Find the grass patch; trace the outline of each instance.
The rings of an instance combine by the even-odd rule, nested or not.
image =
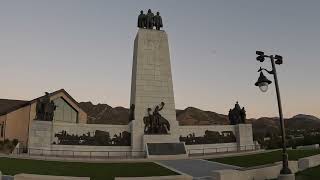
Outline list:
[[[36,160],[15,159],[9,158],[0,158],[0,169],[3,174],[9,175],[13,175],[21,173],[35,174],[48,175],[67,176],[84,177],[89,177],[93,180],[112,180],[116,177],[137,177],[156,176],[177,175],[177,173],[151,162],[135,163],[93,163],[71,162],[48,161]]]
[[[296,174],[296,180],[319,180],[320,178],[320,166],[316,166],[318,167],[311,168],[303,171]]]
[[[279,150],[277,151],[269,152],[250,155],[237,156],[229,157],[222,158],[210,159],[210,161],[220,162],[221,163],[233,165],[243,167],[251,167],[255,166],[268,164],[280,161],[282,160],[282,152],[283,151]],[[317,149],[313,150],[288,150],[289,161],[290,160],[297,160],[301,158],[310,156],[318,154],[320,154],[320,149]]]

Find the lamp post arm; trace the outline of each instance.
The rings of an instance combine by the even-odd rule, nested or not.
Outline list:
[[[268,73],[270,74],[274,74],[274,71],[272,70],[270,71],[264,68],[259,67],[261,68],[257,71],[259,72],[263,71],[263,70]]]
[[[272,70],[274,78],[275,85],[277,97],[278,107],[279,112],[280,122],[282,137],[282,146],[283,144],[282,153],[283,157],[282,160],[283,165],[282,169],[280,173],[283,174],[290,174],[292,173],[288,165],[288,155],[286,149],[286,141],[285,130],[284,121],[283,117],[281,100],[279,87],[278,80],[275,63],[273,55],[271,55],[270,58],[272,66]]]

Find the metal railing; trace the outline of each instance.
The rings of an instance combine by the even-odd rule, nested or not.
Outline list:
[[[246,145],[240,146],[235,145],[235,146],[220,147],[212,148],[208,147],[208,148],[205,147],[203,148],[187,149],[189,155],[193,156],[202,155],[208,155],[217,153],[236,152],[251,151],[258,150],[260,149],[260,145]]]
[[[105,159],[118,158],[116,159],[123,158],[127,159],[132,158],[139,158],[146,157],[146,152],[144,151],[92,151],[82,151],[62,150],[49,150],[45,149],[29,148],[17,148],[11,153],[14,154],[24,156],[40,156],[55,157],[74,158],[78,158],[99,159]]]
[[[11,153],[14,154],[24,156],[39,156],[52,157],[75,158],[100,159],[125,159],[142,158],[146,158],[146,151],[89,151],[83,151],[61,150],[52,150],[33,148],[17,148]],[[189,156],[200,156],[214,154],[218,153],[235,152],[252,151],[260,149],[260,145],[249,145],[239,146],[235,145],[235,146],[220,147],[212,148],[200,148],[190,149],[186,148]]]

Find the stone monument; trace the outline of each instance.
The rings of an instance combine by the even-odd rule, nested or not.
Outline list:
[[[139,29],[134,42],[134,48],[132,74],[131,95],[130,104],[134,104],[134,120],[131,121],[132,143],[132,151],[141,151],[146,150],[148,153],[147,144],[150,143],[160,143],[154,147],[158,147],[162,144],[166,144],[169,148],[168,143],[176,144],[181,150],[181,144],[179,140],[179,127],[178,122],[176,119],[176,113],[173,89],[171,67],[169,50],[168,37],[165,31],[156,30],[144,28],[139,28]]]

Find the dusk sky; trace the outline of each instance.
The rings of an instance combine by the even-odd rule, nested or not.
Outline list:
[[[302,113],[320,117],[320,57],[320,0],[314,0],[245,0],[237,1],[193,0],[134,0],[118,1],[96,0],[54,0],[2,1],[0,3],[0,98],[29,100],[43,95],[46,90],[50,92],[63,88],[78,101],[90,101],[94,103],[106,103],[112,106],[121,106],[128,107],[130,102],[131,73],[134,39],[137,32],[137,17],[141,9],[145,11],[150,8],[155,12],[159,11],[163,19],[164,29],[168,33],[173,77],[176,108],[181,109],[191,106],[220,113],[227,114],[237,101],[247,109],[247,117],[278,116],[277,104],[274,83],[272,83],[267,92],[263,94],[254,84],[260,75],[256,72],[260,66],[270,68],[270,61],[262,63],[256,61],[255,50],[262,50],[268,53],[283,55],[284,62],[281,66],[277,66],[280,89],[283,103],[284,116],[289,117]],[[273,81],[273,77],[269,75],[268,78]]]

